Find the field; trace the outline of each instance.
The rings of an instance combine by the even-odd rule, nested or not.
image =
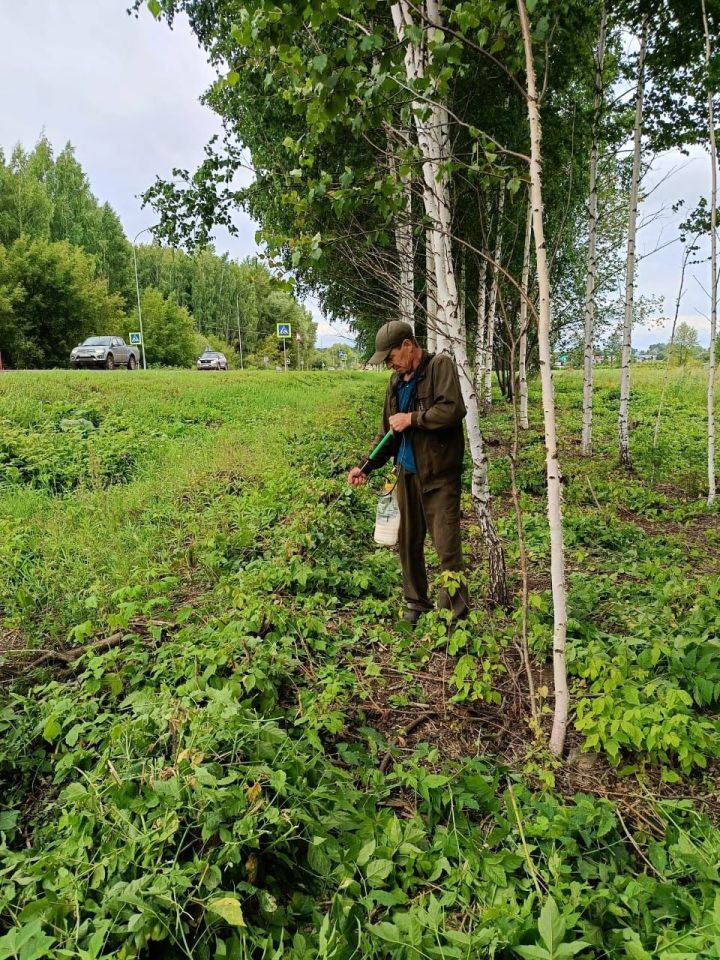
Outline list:
[[[663,371],[643,368],[633,370],[632,475],[616,465],[617,370],[596,373],[594,457],[579,457],[581,378],[573,371],[557,371],[569,595],[568,661],[574,701],[567,755],[557,763],[534,734],[517,641],[521,616],[518,546],[509,461],[512,413],[500,398],[485,423],[496,517],[506,546],[514,599],[511,611],[487,610],[483,547],[468,506],[465,538],[475,610],[450,639],[442,616],[431,614],[414,630],[396,626],[401,580],[396,555],[371,541],[378,476],[370,489],[348,489],[343,479],[374,436],[385,377],[366,374],[10,374],[0,383],[0,959],[209,958],[300,960],[603,957],[634,960],[720,958],[720,640],[720,522],[705,504],[705,397],[702,370],[672,370],[656,450],[652,442]],[[529,636],[544,728],[551,712],[549,555],[539,394],[535,386],[518,472],[523,529],[530,559]]]

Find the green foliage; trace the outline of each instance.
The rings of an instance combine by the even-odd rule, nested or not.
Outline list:
[[[51,460],[53,484],[17,471],[0,490],[0,575],[4,600],[0,629],[43,649],[121,634],[121,646],[88,653],[60,676],[45,667],[6,684],[0,709],[0,958],[256,957],[397,960],[485,957],[715,957],[720,930],[717,828],[686,799],[651,804],[652,831],[595,794],[563,796],[492,756],[482,711],[491,708],[508,682],[504,659],[517,635],[519,619],[479,608],[448,638],[444,616],[431,614],[416,632],[393,629],[401,578],[395,556],[371,542],[373,491],[343,486],[344,472],[372,434],[385,378],[366,374],[240,374],[215,379],[183,371],[150,371],[140,392],[133,377],[91,377],[68,372],[0,379],[4,435]],[[594,462],[566,460],[567,545],[570,577],[569,664],[581,724],[601,700],[599,749],[610,755],[611,720],[635,709],[639,740],[617,744],[624,765],[658,762],[677,777],[715,749],[701,726],[713,722],[718,696],[718,584],[699,568],[703,546],[689,548],[681,533],[706,507],[648,485],[649,457],[638,457],[640,475],[626,479],[602,453]],[[424,697],[414,673],[428,671],[440,652],[454,665],[456,695],[477,735],[461,758],[448,761],[422,735],[414,748],[385,739],[370,710],[380,696],[387,711]],[[87,480],[99,435],[132,430],[138,457],[120,486]],[[543,496],[523,488],[523,509],[533,565],[547,563]],[[532,647],[543,660],[551,637],[549,594],[533,585],[529,627]],[[566,424],[576,420],[577,381],[563,373],[558,392]],[[689,381],[675,399],[702,409],[703,390]],[[676,525],[677,534],[650,535],[638,522]],[[609,407],[607,433],[600,413],[598,442],[612,444],[614,425]],[[651,740],[685,724],[679,745]],[[493,484],[506,482],[500,454],[492,459]],[[482,596],[483,573],[470,568],[472,593]],[[713,787],[683,773],[687,790]],[[706,564],[718,543],[710,524]],[[507,518],[508,557],[517,546]],[[648,795],[648,779],[632,788]]]
[[[69,350],[87,334],[121,333],[132,318],[120,321],[121,312],[137,309],[132,249],[116,213],[107,203],[101,205],[92,193],[89,182],[69,142],[57,156],[44,136],[30,153],[17,145],[8,161],[0,149],[0,346],[5,367],[67,365]],[[191,255],[154,244],[137,247],[138,275],[140,290],[158,289],[165,301],[171,301],[191,315],[193,331],[225,341],[224,352],[242,336],[245,353],[255,351],[259,337],[268,336],[279,320],[291,322],[309,350],[314,343],[316,326],[309,312],[295,300],[290,284],[273,276],[263,264],[252,258],[236,264],[207,246]],[[159,326],[151,348],[157,364],[187,366],[191,362],[187,314],[160,307],[152,294],[149,306],[152,321]],[[90,299],[99,300],[110,293],[105,311],[88,303]],[[176,333],[174,346],[168,336],[171,328]]]
[[[116,332],[121,326],[121,301],[118,295],[108,294],[105,282],[96,277],[94,261],[78,247],[73,247],[66,241],[52,242],[23,235],[6,250],[0,246],[0,339],[3,344],[3,359],[6,366],[66,366],[71,349],[89,335],[105,330]]]
[[[180,307],[171,299],[164,299],[159,289],[147,288],[142,292],[141,301],[146,363],[152,366],[164,366],[187,367],[192,365],[197,357],[192,317],[185,308]],[[131,329],[139,330],[139,320],[136,310],[130,318]]]

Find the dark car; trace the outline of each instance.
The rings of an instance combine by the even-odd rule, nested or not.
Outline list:
[[[83,367],[100,367],[111,370],[118,366],[125,366],[130,370],[136,369],[139,364],[139,351],[136,347],[128,346],[120,336],[94,336],[88,338],[81,344],[73,349],[70,356],[70,365],[74,370]]]
[[[197,370],[228,370],[228,363],[224,354],[220,352],[211,350],[205,350],[201,356],[197,359]]]

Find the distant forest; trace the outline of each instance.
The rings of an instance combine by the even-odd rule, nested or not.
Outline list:
[[[113,207],[97,200],[70,142],[56,155],[48,140],[42,137],[30,152],[18,144],[8,158],[0,149],[0,354],[5,368],[66,366],[70,349],[88,335],[113,333],[125,336],[137,327],[137,303],[132,246]],[[316,329],[310,313],[294,298],[287,284],[276,278],[255,258],[236,263],[207,246],[192,253],[148,243],[136,246],[147,357],[150,364],[188,366],[206,345],[228,352],[232,364],[241,339],[247,364],[262,363],[266,355],[274,362],[277,356],[276,322],[290,322],[308,352],[314,345]],[[292,364],[297,363],[298,351],[292,350]]]

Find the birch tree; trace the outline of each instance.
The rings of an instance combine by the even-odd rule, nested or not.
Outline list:
[[[479,424],[479,405],[467,348],[467,333],[460,308],[452,245],[452,206],[448,166],[451,156],[448,112],[439,91],[435,88],[430,99],[414,97],[413,116],[422,165],[424,183],[423,194],[425,213],[428,220],[437,294],[439,349],[443,339],[455,359],[467,412],[466,425],[473,466],[471,491],[474,508],[488,551],[490,594],[493,601],[504,606],[508,602],[504,553],[491,515],[487,459]],[[411,0],[398,0],[391,8],[398,43],[405,44],[404,64],[409,88],[415,90],[427,84],[432,55],[431,41],[442,29],[440,5],[436,0],[425,0],[422,12],[426,25],[422,26],[419,39]]]
[[[529,429],[528,404],[527,357],[528,347],[528,308],[530,265],[530,252],[532,236],[532,205],[531,196],[528,196],[527,213],[524,239],[519,312],[519,355],[518,366],[519,428],[523,430]]]
[[[563,752],[568,720],[569,698],[565,653],[567,622],[561,486],[562,479],[558,454],[554,395],[551,366],[550,326],[551,316],[550,281],[544,230],[542,177],[541,125],[532,42],[532,36],[525,0],[517,0],[526,67],[527,103],[531,145],[530,170],[530,189],[539,299],[538,304],[538,341],[546,455],[546,472],[551,554],[551,580],[553,603],[553,673],[555,704],[549,748],[556,756]]]
[[[415,266],[414,257],[412,207],[413,201],[411,173],[401,171],[391,143],[388,151],[390,168],[395,178],[399,180],[402,190],[402,205],[395,218],[395,241],[398,263],[398,311],[399,319],[410,324],[414,331],[414,308],[415,304],[414,287]]]
[[[710,334],[707,397],[708,505],[713,505],[716,497],[715,459],[715,388],[716,366],[717,308],[718,271],[717,262],[717,151],[714,116],[713,90],[710,73],[712,52],[706,5],[705,0],[701,0],[705,43],[705,60],[708,88],[708,137],[711,167],[710,230],[711,262],[710,311]]]
[[[438,320],[437,297],[437,286],[435,280],[435,265],[429,226],[425,231],[425,267],[426,289],[425,305],[426,319],[426,343],[428,352],[433,353],[437,350],[437,332]]]
[[[484,356],[484,409],[486,413],[490,410],[492,403],[492,383],[493,357],[497,304],[500,275],[500,267],[502,262],[503,220],[505,197],[505,186],[502,182],[499,188],[497,212],[496,240],[494,249],[487,317]]]
[[[635,98],[635,117],[633,131],[633,154],[628,211],[627,249],[626,262],[625,301],[621,371],[620,404],[618,424],[619,428],[619,457],[621,465],[629,469],[632,465],[630,450],[629,422],[630,382],[630,369],[632,345],[632,331],[634,308],[635,270],[635,256],[637,225],[637,215],[642,153],[643,113],[643,102],[645,83],[645,60],[647,44],[647,22],[643,21],[641,26],[637,67],[637,78]]]
[[[483,382],[485,367],[485,340],[487,324],[487,278],[488,262],[486,258],[482,257],[479,265],[476,313],[475,363],[475,384],[476,392],[480,397],[483,392]]]
[[[588,238],[584,316],[583,398],[582,443],[582,454],[590,457],[592,447],[593,358],[594,354],[594,319],[597,261],[596,256],[598,221],[598,200],[597,177],[599,145],[598,141],[601,110],[603,101],[603,81],[607,20],[606,8],[604,1],[601,8],[601,21],[595,59],[593,105],[593,116],[591,140],[588,215]]]

